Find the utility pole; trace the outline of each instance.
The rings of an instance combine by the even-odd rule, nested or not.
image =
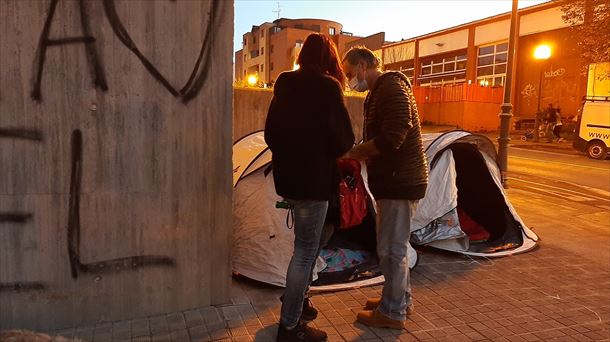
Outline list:
[[[515,44],[518,37],[518,32],[516,32],[518,4],[518,0],[512,0],[512,7],[510,28],[509,43],[507,61],[507,72],[506,81],[504,85],[504,99],[499,116],[500,118],[500,135],[498,139],[498,162],[501,173],[501,180],[504,188],[508,188],[507,180],[508,148],[508,144],[510,140],[509,134],[510,126],[510,122],[513,115],[512,113],[511,94],[513,78],[513,68],[515,51]]]

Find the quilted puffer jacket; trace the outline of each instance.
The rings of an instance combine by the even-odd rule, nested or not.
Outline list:
[[[368,180],[371,191],[376,199],[401,199],[416,200],[424,197],[428,181],[428,170],[422,141],[420,124],[414,95],[408,78],[400,72],[384,72],[377,80],[373,88],[368,94],[364,104],[364,141],[374,139],[374,143],[381,153],[367,161]]]

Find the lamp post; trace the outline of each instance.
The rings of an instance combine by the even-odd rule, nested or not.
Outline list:
[[[552,52],[550,46],[545,44],[541,44],[535,48],[534,53],[534,58],[540,61],[539,70],[538,100],[537,103],[537,112],[535,118],[535,126],[534,141],[539,143],[539,135],[540,133],[539,128],[540,124],[539,115],[541,112],[542,83],[542,77],[545,64],[544,62],[551,57]]]
[[[511,96],[514,50],[515,50],[517,17],[518,4],[518,0],[512,0],[512,6],[508,52],[507,61],[507,74],[504,86],[504,97],[499,116],[500,118],[500,135],[498,139],[498,162],[501,173],[501,182],[506,189],[508,187],[506,179],[508,159],[508,144],[510,140],[509,131],[510,121],[513,115],[512,112]]]

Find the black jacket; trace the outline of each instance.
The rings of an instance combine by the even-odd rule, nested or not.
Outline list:
[[[274,86],[274,95],[267,116],[265,128],[265,139],[272,152],[273,173],[277,193],[286,198],[298,200],[328,200],[338,185],[338,177],[336,159],[349,150],[354,144],[354,136],[348,112],[344,105],[342,89],[338,81],[316,70],[302,68],[296,71],[281,73]]]
[[[373,139],[376,146],[381,153],[367,161],[368,182],[373,195],[377,199],[401,199],[416,200],[424,197],[428,180],[428,172],[416,103],[408,78],[399,72],[387,72],[379,76],[373,88],[367,96],[364,106],[364,141]]]

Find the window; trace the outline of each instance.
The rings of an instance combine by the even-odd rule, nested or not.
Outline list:
[[[333,27],[329,27],[329,35],[335,35],[335,28]]]
[[[312,31],[318,32],[319,33],[321,29],[320,25],[312,25]]]
[[[269,50],[269,54],[272,54],[274,50],[274,45],[270,45]]]
[[[278,26],[274,26],[271,30],[272,33],[276,33],[281,31],[282,29],[282,28]]]
[[[477,82],[482,85],[487,86],[502,86],[505,82],[507,65],[508,45],[507,42],[498,44],[480,47],[478,48],[477,71]]]
[[[297,29],[303,29],[303,25],[301,24],[296,24],[295,27]]]
[[[262,29],[261,32],[261,37],[264,37],[264,33],[266,33],[264,31],[266,30]]]
[[[295,44],[295,47],[298,48],[302,48],[303,44],[303,40],[297,40]]]
[[[260,72],[264,72],[264,64],[261,64],[260,67]]]
[[[261,51],[260,54],[263,55],[264,55],[264,47],[261,47]]]
[[[256,37],[253,37],[253,44],[256,44]]]
[[[412,81],[410,82],[413,82],[414,74],[414,60],[410,60],[406,61],[405,65],[400,66],[400,71]]]
[[[273,71],[274,69],[274,65],[272,61],[270,64],[270,70]]]
[[[421,74],[419,78],[420,85],[425,86],[432,86],[465,82],[466,60],[467,55],[462,53],[454,55],[441,57],[438,56],[426,59],[421,62]],[[413,72],[411,70],[411,74],[406,76],[412,77]]]

